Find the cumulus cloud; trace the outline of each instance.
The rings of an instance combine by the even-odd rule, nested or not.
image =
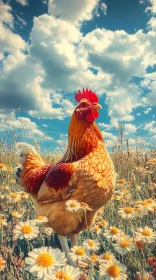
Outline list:
[[[150,103],[152,106],[156,106],[156,81],[155,81],[151,83],[151,89],[148,95],[148,99]]]
[[[94,9],[96,8],[99,2],[99,0],[81,0],[77,1],[69,0],[49,0],[48,3],[48,10],[49,14],[54,15],[52,16],[57,16],[61,19],[66,21],[69,22],[76,24],[85,20],[89,20],[92,18]]]
[[[147,7],[146,10],[147,11],[151,11],[152,14],[156,14],[156,0],[148,0],[150,4],[151,5]]]
[[[104,138],[105,144],[107,148],[113,147],[113,146],[117,144],[117,140],[118,140],[117,136],[116,136],[113,134],[109,132],[103,131],[101,131]]]
[[[24,6],[28,5],[27,4],[27,0],[17,0],[15,1]]]
[[[38,138],[43,138],[47,140],[54,140],[50,137],[48,137],[41,131],[40,131],[35,122],[33,122],[28,118],[23,117],[15,118],[15,116],[9,116],[9,119],[8,117],[4,119],[1,120],[1,130],[20,130],[22,134],[24,131],[24,135],[22,136],[29,136],[27,137],[32,138],[35,136],[40,137]]]
[[[156,134],[156,121],[152,121],[149,123],[145,124],[144,130],[145,130],[152,134]]]
[[[0,1],[0,23],[5,23],[9,25],[10,26],[12,26],[13,22],[13,17],[11,13],[12,8],[8,5],[7,5]]]
[[[130,123],[126,123],[125,126],[125,134],[134,133],[136,132],[136,126],[135,125]]]
[[[10,15],[10,7],[5,8],[6,14],[0,25],[3,35],[0,46],[0,51],[3,55],[3,70],[0,79],[0,96],[2,101],[0,105],[1,109],[5,108],[12,110],[19,107],[26,111],[34,117],[63,119],[71,114],[74,109],[74,104],[63,96],[62,90],[67,93],[72,93],[83,87],[90,87],[100,95],[107,94],[106,102],[111,119],[110,123],[113,127],[117,127],[119,121],[131,122],[134,118],[133,111],[137,106],[144,106],[148,104],[155,104],[154,97],[155,84],[153,80],[151,86],[151,90],[147,96],[141,98],[141,88],[133,82],[133,77],[138,77],[145,78],[140,86],[143,88],[148,84],[149,77],[146,71],[149,66],[153,66],[156,62],[155,49],[155,38],[154,31],[150,30],[146,33],[140,30],[134,34],[129,34],[122,30],[112,31],[98,28],[84,35],[80,32],[78,23],[84,20],[90,20],[100,1],[95,0],[75,1],[63,1],[49,1],[49,11],[52,15],[44,15],[34,18],[33,26],[30,36],[31,43],[26,45],[20,36],[13,33],[13,31],[2,24],[3,20],[13,23],[13,19]]]

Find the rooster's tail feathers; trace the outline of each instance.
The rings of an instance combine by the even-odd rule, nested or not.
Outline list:
[[[20,157],[19,158],[19,162],[22,163],[23,163],[24,159],[25,161],[25,156],[29,153],[37,155],[40,159],[41,159],[41,158],[34,147],[27,143],[21,142],[20,142],[16,144],[15,147],[15,152],[16,156]]]

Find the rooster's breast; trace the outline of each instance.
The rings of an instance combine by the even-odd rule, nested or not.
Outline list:
[[[72,194],[72,199],[76,199],[80,202],[85,202],[95,211],[102,207],[112,196],[115,185],[115,174],[114,167],[112,161],[102,142],[97,149],[93,151],[79,162],[78,168],[72,178],[70,184],[73,180],[77,184],[77,188],[75,190]]]

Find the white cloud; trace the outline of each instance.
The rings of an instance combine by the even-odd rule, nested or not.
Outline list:
[[[24,6],[28,5],[27,4],[27,0],[17,0],[15,1]]]
[[[0,23],[5,23],[11,26],[12,26],[13,22],[13,17],[11,13],[12,8],[8,5],[5,4],[0,1]]]
[[[144,130],[148,131],[149,133],[154,134],[156,133],[156,122],[155,121],[151,121],[151,122],[146,124],[144,128]]]
[[[146,114],[148,114],[152,109],[151,108],[147,108],[144,112]]]
[[[93,17],[92,16],[94,10],[97,6],[99,2],[99,0],[81,0],[77,1],[69,0],[49,0],[48,5],[48,13],[54,16],[58,16],[63,20],[76,24],[85,20],[89,20]]]
[[[8,27],[13,27],[13,17],[11,13],[11,7],[0,2],[0,51],[2,63],[2,69],[6,71],[9,71],[22,61],[24,60],[25,56],[22,51],[25,51],[26,47],[26,43],[25,42],[18,34],[14,34],[12,30]],[[9,24],[8,25],[7,27],[4,23],[5,23]]]
[[[99,127],[104,128],[106,129],[104,130],[111,130],[112,129],[112,125],[111,124],[99,123],[98,122]]]
[[[0,107],[10,110],[20,107],[35,117],[52,118],[63,119],[72,113],[74,106],[70,101],[63,97],[62,90],[68,93],[73,92],[84,87],[90,87],[100,95],[107,93],[106,103],[108,106],[108,111],[111,118],[110,125],[114,127],[118,127],[118,121],[124,121],[128,122],[134,120],[133,111],[137,106],[146,106],[149,102],[154,104],[154,81],[151,87],[151,91],[148,96],[141,98],[141,89],[132,80],[133,76],[146,78],[141,84],[144,87],[148,79],[146,71],[147,67],[153,66],[156,61],[155,52],[154,33],[150,30],[147,34],[140,30],[134,34],[129,34],[122,30],[112,31],[98,28],[87,34],[83,35],[75,24],[84,19],[90,19],[99,1],[93,1],[85,0],[81,6],[79,1],[76,2],[72,1],[68,9],[60,10],[66,7],[69,0],[64,1],[61,7],[61,0],[49,2],[49,9],[53,7],[52,16],[46,14],[38,17],[34,18],[34,24],[30,34],[31,42],[28,46],[28,54],[23,53],[26,49],[26,44],[19,35],[15,34],[9,29],[2,25],[3,40],[0,53],[9,52],[9,56],[5,57],[3,63],[3,71],[0,80],[1,86],[0,91],[1,101]],[[59,18],[55,18],[56,14],[61,14]],[[9,10],[7,7],[7,12],[9,15]],[[93,70],[97,71],[96,75]],[[72,9],[73,13],[69,13]],[[64,17],[61,16],[62,12]]]
[[[156,106],[156,81],[155,81],[151,83],[151,90],[148,95],[148,99],[150,103],[152,106]]]
[[[151,72],[153,73],[148,73],[144,74],[145,79],[154,80],[156,80],[156,72]]]
[[[125,134],[134,133],[136,132],[136,126],[135,125],[130,123],[126,123],[125,126]]]
[[[146,10],[147,11],[151,11],[151,13],[156,14],[156,0],[148,0],[150,4],[149,8],[148,6]]]
[[[118,140],[117,136],[116,136],[113,134],[109,132],[103,131],[101,131],[102,135],[103,135],[106,147],[108,148],[112,147],[117,144],[117,140]]]
[[[24,133],[23,137],[24,136],[29,136],[29,138],[33,138],[34,136],[38,136],[39,138],[43,138],[47,140],[54,140],[50,137],[47,137],[43,132],[39,130],[35,122],[33,122],[28,118],[23,117],[15,118],[15,116],[14,116],[12,117],[11,117],[4,119],[1,120],[1,129],[4,130],[16,130],[16,129],[20,130],[23,135],[23,131]]]
[[[107,7],[106,3],[103,2],[101,5],[101,10],[103,11],[104,15],[107,15]]]
[[[150,80],[146,79],[145,79],[140,82],[140,86],[143,88],[147,88],[150,89]]]

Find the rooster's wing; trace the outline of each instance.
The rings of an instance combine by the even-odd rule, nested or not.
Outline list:
[[[66,199],[72,192],[76,187],[76,176],[74,176],[74,172],[77,168],[78,162],[74,162],[72,163],[60,163],[52,167],[49,171],[38,193],[37,200],[41,203],[47,203],[54,202]]]

